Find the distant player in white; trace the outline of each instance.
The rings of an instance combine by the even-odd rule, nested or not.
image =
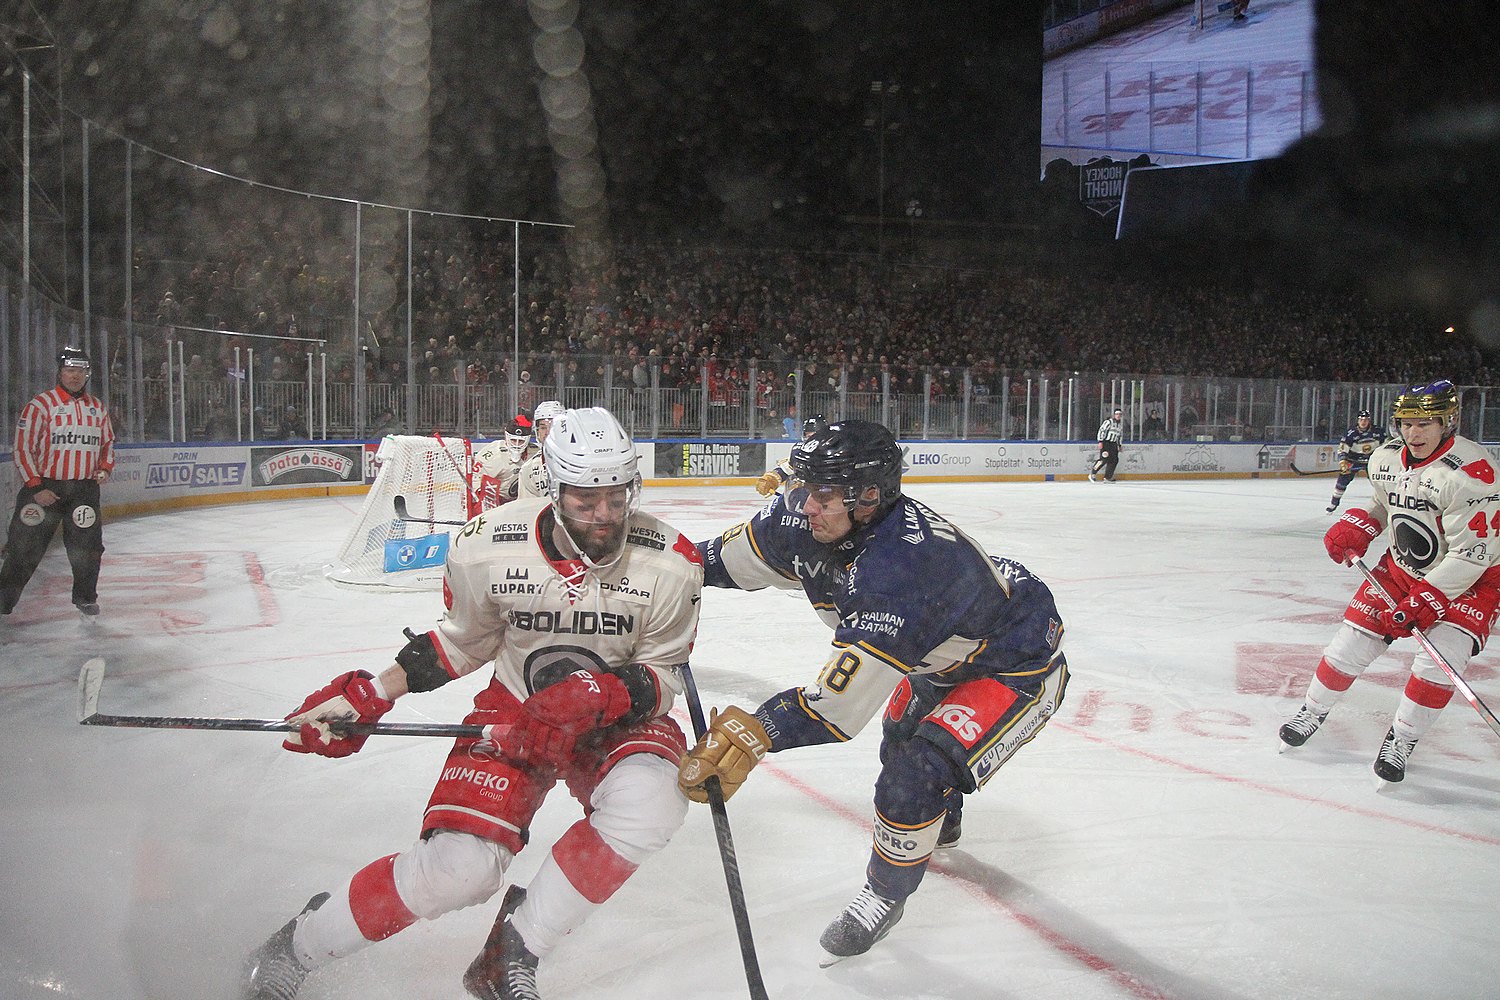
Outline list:
[[[536,964],[667,843],[684,819],[687,801],[677,788],[677,765],[686,748],[683,732],[667,714],[682,684],[678,666],[687,662],[697,626],[703,568],[693,543],[657,518],[638,512],[640,481],[634,445],[607,410],[564,411],[545,440],[553,493],[547,500],[523,500],[475,517],[462,529],[449,554],[443,588],[447,614],[435,630],[411,639],[378,678],[363,670],[346,673],[309,697],[288,719],[304,723],[286,749],[338,757],[359,751],[365,737],[339,735],[337,721],[378,721],[405,693],[428,691],[493,663],[494,678],[476,697],[466,723],[486,726],[489,739],[455,741],[424,812],[421,839],[407,850],[372,862],[331,893],[321,893],[250,957],[240,995],[255,1000],[290,1000],[310,970],[427,919],[487,901],[505,884],[507,868],[527,843],[532,817],[560,778],[583,806],[586,814],[555,842],[527,890],[511,886],[487,942],[463,977],[464,987],[477,998],[536,998]],[[351,780],[378,781],[377,764],[351,773]]]
[[[1340,564],[1363,556],[1373,539],[1389,529],[1389,546],[1372,571],[1399,604],[1389,609],[1366,581],[1345,610],[1343,624],[1325,649],[1307,691],[1304,705],[1278,732],[1285,747],[1299,747],[1317,730],[1339,698],[1392,641],[1422,631],[1454,670],[1461,674],[1489,637],[1500,601],[1500,492],[1495,461],[1485,447],[1456,434],[1460,395],[1448,379],[1410,387],[1395,400],[1394,413],[1400,437],[1375,449],[1367,470],[1373,493],[1371,510],[1350,508],[1325,534],[1328,555]],[[1391,726],[1373,766],[1378,776],[1389,783],[1403,780],[1408,757],[1451,698],[1454,685],[1425,649],[1419,648]]]
[[[538,404],[533,415],[533,430],[538,447],[537,454],[525,460],[519,467],[516,478],[517,497],[541,497],[549,495],[549,482],[545,461],[545,450],[543,446],[551,428],[554,419],[566,411],[561,403],[553,399]]]

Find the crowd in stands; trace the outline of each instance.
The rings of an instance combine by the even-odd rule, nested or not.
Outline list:
[[[649,385],[653,369],[662,387],[696,387],[705,371],[734,391],[772,392],[800,359],[815,383],[846,366],[850,391],[878,391],[886,372],[896,392],[920,392],[930,374],[933,395],[954,392],[965,368],[976,383],[996,387],[1000,373],[1057,372],[1165,374],[1386,383],[1441,374],[1468,384],[1491,384],[1493,374],[1485,355],[1419,315],[1374,307],[1353,294],[1288,284],[1243,290],[1206,277],[1164,277],[1140,269],[1066,268],[1040,260],[1021,264],[880,262],[868,256],[690,246],[624,245],[570,258],[560,243],[544,245],[522,262],[521,379],[549,383],[558,364],[571,384],[600,385],[606,359],[613,359],[615,384]],[[243,251],[172,272],[173,285],[139,300],[138,321],[288,336],[327,335],[331,381],[351,381],[353,352],[336,331],[352,329],[348,256],[327,262],[306,251],[284,259]],[[505,384],[513,351],[512,267],[509,241],[425,245],[413,256],[414,372],[419,383]],[[406,382],[404,255],[385,263],[389,308],[362,308],[369,382]],[[233,347],[256,348],[259,378],[300,377],[306,344],[198,334],[188,337],[194,372],[233,368]],[[748,385],[751,359],[757,363],[758,385]],[[307,250],[300,240],[288,240],[285,250]]]

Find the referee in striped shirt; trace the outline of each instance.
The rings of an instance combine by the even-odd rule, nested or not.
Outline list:
[[[1096,482],[1098,474],[1102,473],[1106,482],[1115,482],[1116,469],[1118,465],[1123,431],[1122,419],[1123,410],[1115,407],[1111,416],[1102,422],[1097,433],[1099,456],[1094,462],[1088,477],[1091,482]]]
[[[76,347],[65,347],[58,353],[58,386],[34,397],[21,412],[17,425],[13,460],[22,479],[10,525],[4,561],[0,568],[0,613],[9,615],[40,562],[60,522],[73,576],[72,600],[83,615],[98,615],[97,585],[103,548],[99,490],[114,468],[114,433],[107,409],[100,399],[84,391],[91,369],[89,357]]]

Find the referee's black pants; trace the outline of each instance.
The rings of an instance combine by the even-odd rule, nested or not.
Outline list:
[[[18,491],[15,508],[10,522],[3,564],[0,568],[0,609],[7,613],[12,610],[43,557],[60,523],[63,529],[63,541],[73,573],[72,600],[75,605],[97,602],[97,587],[103,546],[100,504],[100,485],[96,479],[83,480],[45,480],[36,488],[23,487]],[[45,506],[35,502],[36,494],[46,488],[59,496],[53,504]]]
[[[1120,454],[1120,443],[1106,440],[1101,443],[1100,455],[1094,464],[1093,470],[1096,474],[1102,471],[1105,480],[1114,482]]]

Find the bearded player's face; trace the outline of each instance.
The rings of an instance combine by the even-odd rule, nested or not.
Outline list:
[[[560,488],[558,515],[572,539],[589,559],[597,563],[606,561],[618,553],[623,544],[627,520],[631,507],[631,488],[626,486],[580,487],[564,485]]]

